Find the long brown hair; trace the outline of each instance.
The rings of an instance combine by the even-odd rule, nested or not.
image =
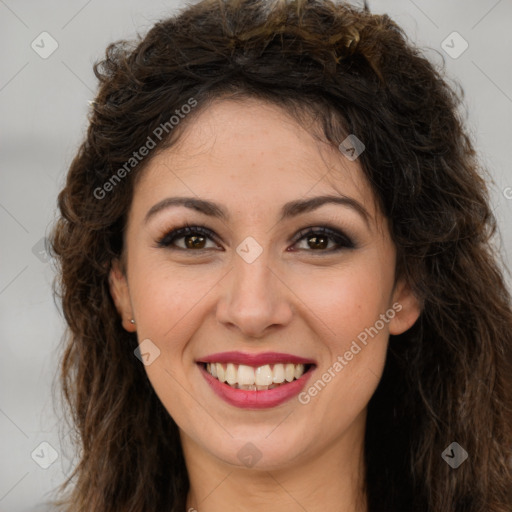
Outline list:
[[[482,170],[460,114],[463,96],[388,17],[327,0],[204,0],[157,24],[137,43],[119,42],[108,46],[105,58],[94,66],[100,87],[92,107],[87,135],[70,167],[66,183],[58,198],[60,214],[50,241],[60,268],[55,285],[69,329],[62,364],[61,381],[80,452],[78,464],[63,487],[59,505],[69,512],[183,511],[189,484],[176,424],[161,404],[133,350],[137,347],[137,336],[124,330],[110,295],[108,277],[112,260],[122,254],[124,224],[137,178],[158,151],[173,144],[195,115],[221,96],[241,100],[251,96],[277,104],[300,120],[314,119],[324,137],[336,147],[351,132],[367,146],[358,159],[390,227],[397,250],[397,274],[408,281],[422,303],[422,314],[414,326],[401,336],[391,336],[384,375],[369,404],[365,445],[366,487],[370,512],[508,512],[512,511],[510,454],[512,445],[512,306],[491,241],[496,229]],[[111,178],[190,97],[198,104],[174,130],[169,128],[155,150],[117,180]],[[469,453],[468,460],[453,470],[440,455],[454,441]]]

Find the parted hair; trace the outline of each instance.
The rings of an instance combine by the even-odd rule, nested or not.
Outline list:
[[[51,250],[59,269],[54,287],[67,324],[59,380],[78,455],[72,473],[59,490],[56,506],[68,512],[184,512],[189,483],[176,424],[157,397],[138,358],[134,357],[137,335],[124,330],[109,291],[109,273],[113,259],[122,256],[124,226],[138,178],[156,153],[174,144],[199,113],[221,97],[239,101],[254,97],[279,106],[300,122],[311,120],[317,134],[336,147],[351,133],[364,142],[365,150],[357,160],[388,223],[397,252],[396,274],[407,281],[422,304],[422,313],[413,327],[400,336],[391,336],[383,376],[369,404],[365,438],[366,493],[370,512],[511,512],[512,475],[510,461],[512,442],[512,317],[510,296],[503,277],[503,266],[495,247],[496,222],[490,207],[487,172],[481,166],[463,118],[463,89],[446,78],[443,65],[433,63],[388,15],[375,15],[368,10],[329,0],[204,0],[185,7],[154,25],[143,38],[110,44],[103,59],[93,66],[100,85],[90,111],[87,133],[72,162],[58,200],[59,214],[50,236]],[[164,122],[192,97],[198,105],[135,166],[102,198],[96,193],[116,173]],[[440,455],[454,441],[468,452],[468,459],[455,470]]]

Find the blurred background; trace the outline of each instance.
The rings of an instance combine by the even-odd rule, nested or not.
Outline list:
[[[88,103],[95,96],[96,82],[92,69],[92,64],[103,56],[105,47],[112,41],[144,35],[154,22],[185,6],[185,1],[100,0],[0,0],[0,38],[2,57],[0,80],[0,237],[0,347],[0,512],[43,512],[54,488],[70,474],[73,455],[66,426],[61,420],[61,411],[52,396],[58,396],[58,387],[53,386],[58,368],[64,324],[52,294],[53,271],[43,242],[55,217],[57,194],[63,185],[67,169],[85,134]],[[512,172],[510,163],[512,104],[512,69],[510,58],[512,47],[512,0],[506,0],[372,0],[367,3],[373,12],[389,14],[424,51],[426,56],[437,63],[445,61],[448,80],[460,82],[465,92],[465,117],[480,157],[490,174],[493,209],[499,223],[500,235],[495,242],[506,266],[510,266],[512,251]]]

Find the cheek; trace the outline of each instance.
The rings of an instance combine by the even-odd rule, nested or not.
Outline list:
[[[150,262],[150,257],[146,258],[148,262],[144,265],[144,256],[142,255],[132,260],[132,274],[130,278],[130,287],[133,305],[137,318],[138,332],[147,337],[152,337],[162,340],[171,335],[172,331],[182,331],[187,324],[195,309],[200,309],[200,302],[214,286],[218,279],[217,272],[201,272],[198,266],[172,264],[163,258]]]
[[[325,421],[337,422],[355,417],[367,403],[376,389],[382,373],[386,357],[390,323],[382,320],[381,314],[389,321],[390,299],[392,293],[394,276],[394,262],[389,255],[375,252],[353,260],[352,264],[321,272],[316,271],[305,280],[300,280],[301,289],[296,292],[299,297],[307,297],[307,306],[313,312],[317,322],[315,330],[323,333],[322,345],[326,350],[315,382],[311,382],[303,402],[316,401],[316,396],[323,396],[313,407],[317,407],[318,417]]]
[[[158,348],[158,355],[151,364],[145,366],[145,370],[155,392],[175,421],[181,426],[186,425],[189,415],[200,414],[205,411],[191,398],[188,390],[189,372],[193,370],[193,365],[185,367],[183,363],[188,341],[193,337],[200,321],[197,316],[201,314],[203,304],[200,299],[205,297],[215,283],[214,276],[203,273],[199,279],[197,268],[173,265],[161,257],[157,262],[141,254],[133,257],[131,263],[130,288],[133,306],[137,319],[137,336],[140,343],[149,338]]]
[[[319,415],[322,421],[341,421],[340,411],[344,411],[342,417],[348,420],[355,417],[365,407],[378,385],[385,363],[389,333],[389,321],[394,315],[390,302],[393,288],[394,274],[394,262],[390,254],[374,253],[363,259],[358,260],[357,264],[333,274],[322,287],[324,294],[318,288],[314,298],[322,312],[320,316],[331,329],[327,343],[329,355],[328,360],[323,362],[322,369],[317,378],[316,389],[311,389],[313,395],[322,394],[325,407]]]
[[[341,350],[367,328],[373,326],[381,314],[385,314],[389,307],[389,299],[392,293],[393,279],[392,265],[384,265],[384,261],[369,254],[367,258],[354,259],[354,264],[330,269],[313,269],[306,275],[296,276],[293,288],[309,310],[323,326],[322,332],[332,340],[331,347]]]

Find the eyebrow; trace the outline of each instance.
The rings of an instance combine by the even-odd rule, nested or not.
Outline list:
[[[336,204],[349,207],[357,212],[369,227],[370,215],[363,205],[354,199],[346,196],[327,195],[323,195],[303,200],[297,200],[286,203],[282,208],[279,222],[317,209],[326,204]],[[225,208],[214,202],[193,197],[168,197],[155,204],[146,214],[144,222],[147,223],[149,219],[161,211],[171,207],[182,206],[199,212],[205,215],[227,221],[230,219],[230,215]]]

